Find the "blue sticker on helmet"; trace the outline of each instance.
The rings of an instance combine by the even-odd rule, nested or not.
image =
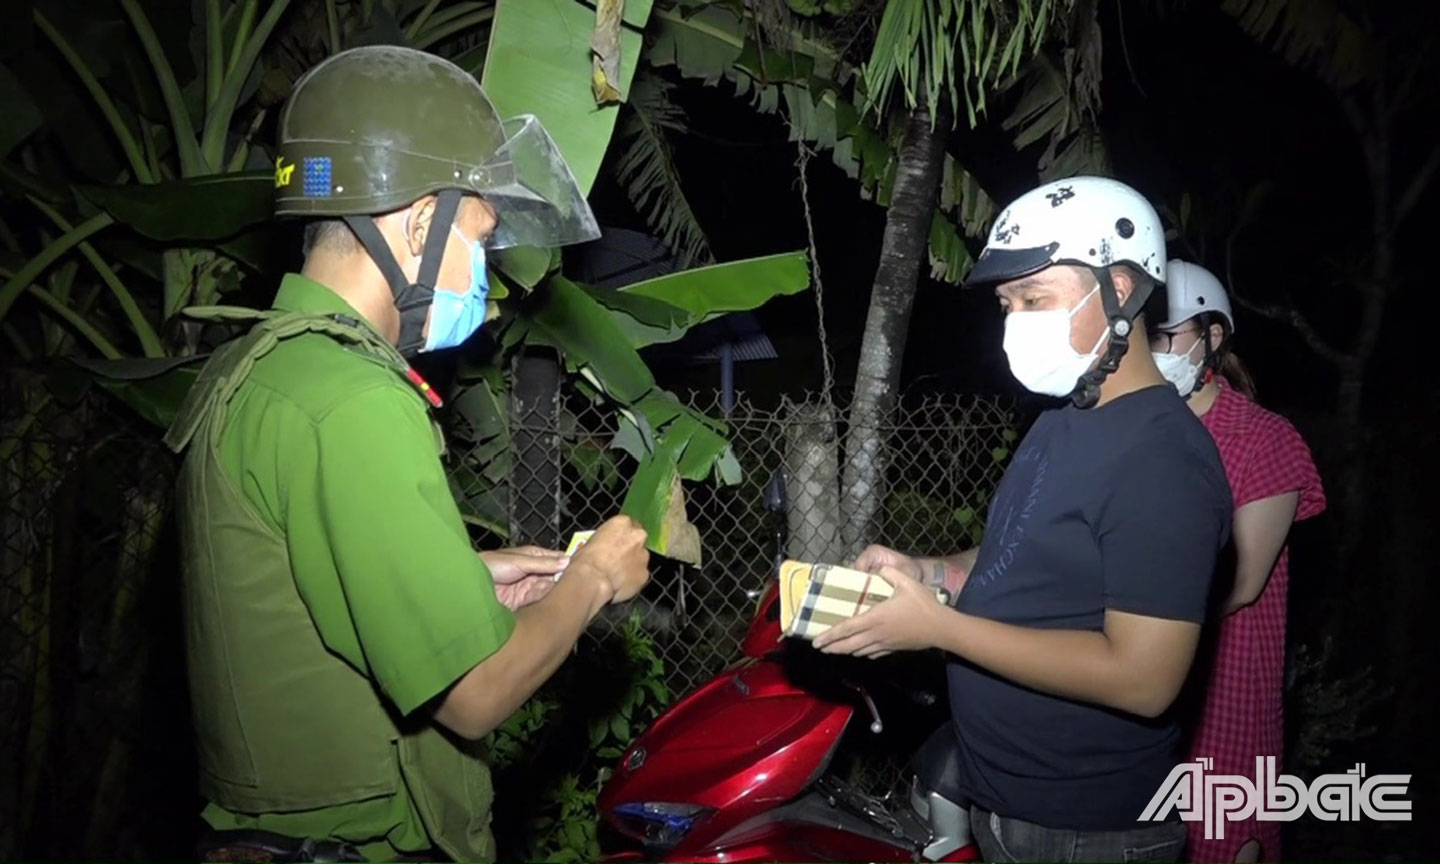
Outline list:
[[[305,157],[303,161],[303,196],[308,197],[330,197],[332,193],[332,167],[330,157]]]

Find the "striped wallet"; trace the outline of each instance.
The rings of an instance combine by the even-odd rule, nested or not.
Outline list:
[[[781,564],[779,575],[780,621],[783,635],[811,640],[839,622],[861,614],[892,595],[894,589],[885,579],[877,575],[830,564],[813,564],[787,560]],[[946,591],[936,591],[937,601],[948,602]]]

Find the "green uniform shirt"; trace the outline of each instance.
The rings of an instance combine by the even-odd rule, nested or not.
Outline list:
[[[490,575],[472,548],[437,454],[436,434],[422,396],[395,371],[323,334],[309,333],[285,340],[257,362],[233,399],[220,440],[221,465],[262,520],[287,540],[296,587],[326,648],[367,676],[403,716],[415,711],[504,644],[514,627],[514,616],[498,602]],[[203,815],[216,828],[255,827],[295,836],[336,837],[360,844],[371,858],[431,847],[405,784],[394,795],[306,812],[252,815],[229,812],[212,803]],[[335,293],[310,279],[286,275],[273,305],[279,310],[362,317]]]

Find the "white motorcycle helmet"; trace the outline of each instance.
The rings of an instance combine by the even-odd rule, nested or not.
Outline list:
[[[1070,399],[1081,408],[1093,405],[1098,399],[1100,382],[1117,367],[1126,350],[1133,322],[1153,293],[1148,285],[1134,291],[1123,305],[1119,303],[1108,268],[1122,263],[1150,276],[1161,291],[1166,281],[1166,251],[1164,230],[1158,213],[1145,197],[1121,181],[1095,176],[1078,176],[1047,183],[1019,197],[1001,212],[991,231],[985,247],[965,281],[967,287],[991,285],[1017,279],[1058,264],[1086,266],[1096,275],[1111,337],[1098,365],[1080,377]]]
[[[1172,330],[1205,313],[1214,313],[1223,320],[1223,335],[1220,345],[1212,347],[1208,337],[1200,340],[1203,353],[1197,366],[1188,356],[1157,354],[1156,361],[1163,375],[1176,386],[1178,392],[1187,399],[1202,387],[1211,376],[1220,372],[1231,335],[1235,332],[1234,319],[1227,293],[1217,277],[1200,265],[1172,258],[1167,264],[1167,283],[1168,309],[1166,319],[1156,327],[1157,331]]]
[[[1234,321],[1228,294],[1216,276],[1202,266],[1173,258],[1167,264],[1166,280],[1168,300],[1168,314],[1166,320],[1158,325],[1157,329],[1171,329],[1204,312],[1214,312],[1224,317],[1227,333],[1234,333]]]

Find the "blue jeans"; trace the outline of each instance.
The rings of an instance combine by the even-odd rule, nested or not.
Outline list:
[[[1184,823],[1177,821],[1149,824],[1133,829],[1114,831],[1080,831],[1049,828],[1019,819],[1000,816],[972,804],[970,811],[972,833],[986,862],[1042,861],[1049,862],[1081,862],[1180,861],[1187,835]]]

